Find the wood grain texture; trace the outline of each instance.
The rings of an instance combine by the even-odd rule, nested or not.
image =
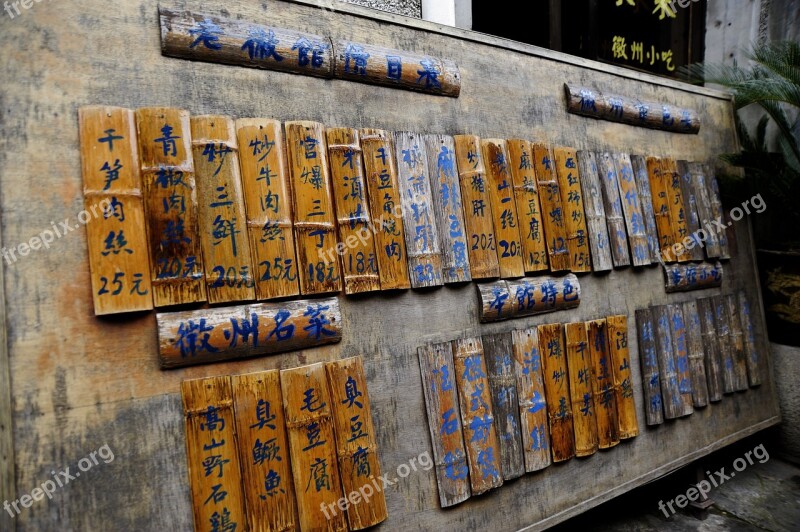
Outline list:
[[[261,532],[289,531],[298,529],[297,510],[291,466],[279,370],[231,376],[231,381],[238,447],[246,512],[250,530]]]
[[[672,229],[674,242],[674,246],[682,245],[685,239],[689,237],[687,210],[685,206],[681,185],[682,180],[675,160],[671,158],[663,158],[661,161],[662,177],[666,187],[667,200],[669,204],[670,212],[670,220],[673,225]],[[691,257],[681,247],[673,249],[677,261],[682,263],[691,261]]]
[[[681,305],[676,303],[668,304],[668,309],[676,368],[678,381],[678,386],[681,400],[682,416],[693,414],[693,394],[691,370],[689,359],[689,354],[687,340],[686,323]]]
[[[348,531],[347,521],[342,509],[336,505],[343,495],[337,456],[337,444],[334,431],[332,398],[327,382],[325,365],[321,363],[280,371],[281,390],[289,440],[289,447],[299,518],[300,530]]]
[[[708,405],[708,389],[705,365],[705,355],[700,317],[696,301],[685,301],[682,306],[685,325],[689,367],[689,372],[691,376],[693,405],[696,409]]]
[[[188,111],[171,108],[138,108],[136,116],[147,229],[154,307],[161,307],[202,302],[207,300],[206,284],[198,223],[197,195],[192,152],[190,120]]]
[[[136,129],[133,112],[129,109],[99,106],[87,106],[79,109],[78,114],[85,211],[94,213],[86,224],[87,240],[95,316],[154,309],[150,275],[150,269],[145,220]],[[40,241],[36,249],[47,248],[57,235],[49,231],[50,241]]]
[[[501,486],[503,482],[500,448],[492,399],[492,393],[485,361],[483,343],[480,337],[454,340],[453,344],[455,377],[457,384],[465,446],[469,467],[469,475],[472,494],[477,495]]]
[[[711,207],[711,215],[715,221],[721,224],[726,224],[719,187],[715,172],[710,164],[705,164],[704,169],[705,181]],[[719,247],[719,258],[723,260],[727,260],[731,258],[731,253],[729,240],[727,230],[722,230],[716,234]]]
[[[711,300],[714,312],[714,324],[719,350],[722,374],[723,394],[729,394],[735,392],[736,388],[735,362],[733,352],[734,348],[731,336],[731,327],[729,314],[726,302],[724,296],[719,295],[713,297]]]
[[[645,416],[645,423],[649,426],[663,424],[664,414],[659,365],[656,347],[654,318],[650,308],[643,308],[635,311],[639,352]]]
[[[745,350],[745,346],[744,333],[741,321],[739,301],[736,294],[728,294],[723,296],[727,307],[728,315],[730,326],[730,339],[734,368],[734,389],[737,391],[745,391],[749,388],[747,373],[747,354]]]
[[[641,206],[644,225],[646,231],[649,249],[652,263],[661,262],[658,234],[653,208],[653,201],[648,174],[647,164],[644,157],[640,155],[631,155],[630,158]]]
[[[564,462],[575,456],[575,441],[566,354],[564,339],[564,327],[561,323],[539,325],[537,331],[539,342],[539,350],[543,363],[545,390],[545,396],[547,407],[552,457],[553,463]]]
[[[549,266],[552,272],[566,271],[570,269],[570,257],[567,242],[567,232],[563,217],[563,208],[560,190],[557,179],[554,159],[550,147],[543,143],[533,143],[532,147],[534,158],[534,165],[542,215],[544,234],[546,240]]]
[[[697,202],[697,198],[692,182],[692,174],[689,168],[689,162],[679,159],[676,163],[677,171],[680,177],[681,194],[683,198],[683,203],[688,234],[683,239],[683,244],[687,251],[686,252],[693,261],[700,261],[704,260],[703,244],[699,237],[702,233],[699,233],[702,221],[700,217]]]
[[[480,319],[483,323],[527,316],[568,309],[577,307],[580,303],[581,288],[577,277],[572,273],[564,277],[558,278],[548,276],[505,281],[504,280],[476,285],[480,301]]]
[[[522,139],[508,139],[507,144],[514,191],[514,196],[519,218],[521,241],[525,271],[529,273],[548,270],[549,266],[538,189],[533,161],[533,150],[530,142]]]
[[[232,307],[157,314],[159,346],[159,361],[162,369],[167,369],[296,350],[334,343],[341,341],[343,325],[338,298],[290,301],[279,303],[262,303]]]
[[[753,309],[745,292],[741,290],[737,293],[738,301],[738,308],[740,315],[745,348],[747,371],[749,386],[754,387],[760,386],[762,379],[762,358],[759,352],[754,323]]]
[[[609,356],[612,368],[616,403],[617,404],[619,433],[622,440],[633,438],[639,433],[633,386],[629,345],[629,333],[627,315],[618,315],[606,317],[609,348]]]
[[[255,270],[251,257],[241,177],[239,166],[238,144],[233,120],[224,115],[191,116],[192,148],[196,174],[198,205],[198,229],[204,261],[206,285],[209,304],[229,303],[255,300]]]
[[[631,265],[625,221],[619,190],[620,190],[618,182],[619,178],[615,164],[611,154],[607,152],[603,153],[597,152],[596,158],[600,171],[599,173],[607,226],[613,262],[615,269]]]
[[[374,484],[382,475],[367,383],[362,356],[327,363],[325,367],[332,401],[332,414],[336,438],[339,470],[342,481],[342,490],[352,504],[347,509],[347,517],[350,530],[360,530],[382,523],[387,517],[385,492],[381,491],[375,492]],[[368,490],[366,486],[373,488],[372,495],[369,499],[365,496]],[[359,492],[364,498],[352,496],[353,492]]]
[[[632,262],[633,266],[645,266],[651,263],[649,247],[639,195],[630,157],[626,154],[614,153],[612,157],[617,172],[620,201],[621,201],[629,242]]]
[[[299,295],[298,270],[292,219],[292,207],[293,203],[290,177],[288,173],[285,142],[282,125],[279,121],[268,119],[236,119],[237,139],[240,147],[239,157],[250,247],[255,274],[255,293],[258,300],[280,299]]]
[[[652,199],[652,206],[658,235],[661,263],[674,262],[676,258],[672,246],[676,244],[668,195],[668,177],[662,168],[662,160],[656,157],[647,157],[646,163]]]
[[[336,212],[339,240],[336,251],[341,257],[345,293],[349,295],[381,290],[379,268],[370,209],[368,204],[362,151],[358,131],[350,128],[329,128],[326,133],[328,145],[332,187]]]
[[[425,135],[425,143],[428,160],[428,172],[430,176],[434,210],[439,231],[440,248],[442,252],[442,277],[445,284],[468,282],[472,280],[468,255],[464,219],[464,211],[462,203],[453,137],[446,135]]]
[[[684,406],[679,385],[678,371],[671,331],[671,316],[667,304],[651,308],[652,316],[654,324],[656,353],[658,360],[664,415],[665,419],[675,419],[683,416]]]
[[[566,353],[572,409],[573,425],[575,440],[575,456],[584,457],[594,454],[598,449],[599,444],[596,406],[592,392],[593,380],[593,365],[587,342],[587,327],[583,322],[565,323]]]
[[[711,222],[714,218],[712,206],[705,174],[705,170],[704,165],[697,163],[690,163],[688,165],[691,178],[691,193],[695,198],[698,217],[699,229],[704,232],[698,234],[698,237],[702,235],[704,247],[705,255],[708,259],[716,259],[720,257],[720,249],[718,235],[715,226],[712,226]]]
[[[13,418],[12,393],[9,366],[9,356],[4,282],[0,282],[0,497],[4,501],[16,498],[15,482],[16,468],[13,429]],[[15,517],[6,513],[0,516],[0,528],[7,530],[15,530]],[[0,279],[4,279],[5,260],[1,260],[0,265]],[[2,232],[0,232],[0,249],[4,248],[3,243]]]
[[[520,423],[526,472],[534,472],[545,468],[552,463],[549,446],[549,432],[542,365],[539,348],[538,333],[536,327],[512,331],[512,340],[517,393],[520,412]]]
[[[581,178],[577,163],[577,151],[571,148],[557,147],[553,150],[555,159],[556,171],[561,195],[562,213],[567,236],[567,245],[570,255],[570,271],[575,272],[592,272],[590,247],[588,237],[584,207],[583,193],[580,181]]]
[[[497,252],[500,271],[500,276],[505,279],[524,276],[525,270],[520,234],[520,224],[514,198],[513,178],[510,169],[510,158],[505,140],[499,139],[484,139],[481,143],[483,159],[486,167],[486,179],[491,205],[495,236],[497,240]]]
[[[704,289],[717,288],[721,286],[723,281],[724,269],[719,261],[714,264],[709,263],[693,264],[679,264],[663,265],[663,269],[665,281],[665,291],[668,293],[681,292]]]
[[[709,402],[719,402],[723,396],[723,369],[721,360],[720,343],[716,333],[715,316],[715,307],[712,298],[705,298],[696,300],[701,326],[701,332],[704,354],[705,372],[707,379]]]
[[[499,278],[500,272],[497,251],[497,241],[495,233],[490,192],[487,186],[485,166],[481,146],[481,141],[477,136],[467,135],[456,135],[454,139],[462,201],[464,208],[464,219],[472,278],[476,280]]]
[[[411,287],[409,278],[405,231],[398,179],[397,164],[393,140],[391,133],[383,130],[365,128],[360,131],[370,208],[373,222],[380,280],[381,290],[403,290]]]
[[[588,353],[590,361],[592,384],[595,408],[599,449],[606,449],[616,446],[620,442],[619,419],[617,404],[618,389],[615,382],[613,362],[611,358],[609,344],[609,330],[605,319],[588,321],[585,325],[587,332]]]
[[[596,158],[593,152],[580,149],[577,154],[586,221],[591,254],[592,269],[596,272],[605,272],[613,269],[611,249],[606,221],[601,189],[600,180]]]

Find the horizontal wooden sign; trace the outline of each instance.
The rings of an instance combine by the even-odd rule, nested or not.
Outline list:
[[[716,264],[705,263],[699,264],[683,264],[663,265],[665,280],[665,289],[667,293],[680,292],[703,289],[721,287],[723,279],[723,267],[718,261]]]
[[[546,276],[507,281],[503,280],[477,285],[480,301],[480,321],[483,323],[521,317],[574,308],[580,304],[580,284],[575,274],[569,274],[564,277],[558,278]]]
[[[327,298],[315,300],[302,300],[279,303],[264,303],[231,307],[157,314],[160,368],[167,369],[302,349],[327,344],[339,342],[342,336],[342,324],[338,298]]]

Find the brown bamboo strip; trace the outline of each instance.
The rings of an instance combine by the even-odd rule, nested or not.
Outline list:
[[[312,365],[280,371],[280,379],[289,443],[289,450],[299,516],[299,529],[307,530],[347,531],[347,521],[337,506],[343,494],[337,459],[337,449],[332,411],[332,399],[326,379],[326,371],[323,362]]]
[[[488,380],[482,340],[478,337],[457,340],[453,341],[455,378],[458,388],[460,407],[472,494],[477,495],[502,485],[503,481],[502,469],[500,461],[500,444],[497,434],[496,421],[492,404],[491,388]]]
[[[296,350],[339,342],[342,336],[342,321],[337,297],[313,300],[301,300],[278,303],[263,303],[231,307],[157,314],[160,367],[166,369],[243,358]]]
[[[638,341],[645,407],[646,424],[649,426],[662,424],[664,419],[663,412],[663,404],[661,386],[661,380],[656,347],[656,342],[654,332],[655,328],[651,308],[635,310],[635,317],[637,325]]]
[[[682,306],[679,304],[668,304],[668,310],[670,319],[673,348],[677,372],[678,383],[678,387],[681,399],[683,416],[689,415],[693,413],[693,397],[692,380],[686,332],[686,323],[683,314]]]
[[[705,179],[711,206],[712,216],[715,222],[725,227],[730,227],[730,222],[725,221],[718,182],[716,178],[714,168],[709,164],[704,166]],[[730,253],[730,245],[727,230],[720,230],[717,234],[720,254],[719,258],[723,260],[728,260],[731,258]]]
[[[549,146],[542,143],[532,143],[536,179],[542,215],[542,222],[547,249],[549,266],[552,272],[569,271],[571,262],[567,240],[567,232],[564,220],[564,210],[561,199],[561,195],[556,177],[555,163]]]
[[[336,252],[337,242],[337,232],[328,158],[328,152],[324,126],[318,122],[294,121],[285,123],[287,151],[293,194],[294,229],[299,273],[300,290],[303,295],[315,295],[342,291],[342,273],[339,256]]]
[[[530,142],[522,139],[508,139],[507,143],[514,190],[514,196],[519,217],[521,243],[523,251],[525,271],[529,273],[549,270],[546,244],[542,220],[542,214],[533,161],[533,150]]]
[[[136,118],[141,162],[145,212],[147,220],[147,233],[150,241],[149,252],[154,307],[161,307],[202,302],[207,298],[203,260],[198,232],[197,204],[191,142],[190,120],[188,111],[171,108],[141,108],[136,111]]]
[[[580,283],[573,273],[561,278],[547,277],[527,278],[505,281],[503,280],[477,285],[479,296],[481,300],[480,315],[481,322],[488,322],[534,315],[577,307],[580,303]]]
[[[746,391],[749,387],[747,373],[747,354],[745,350],[744,332],[741,322],[738,299],[736,294],[728,294],[723,297],[727,306],[730,329],[730,342],[734,367],[734,387],[736,391]]]
[[[181,381],[181,392],[185,420],[187,460],[193,507],[194,527],[197,532],[225,526],[231,529],[247,529],[247,522],[239,457],[237,450],[238,442],[233,410],[233,397],[230,377],[222,376],[203,379]]]
[[[487,186],[485,169],[480,140],[477,136],[467,135],[455,135],[454,140],[464,214],[465,226],[472,278],[476,280],[496,278],[500,275],[490,193]]]
[[[714,303],[711,298],[697,299],[698,314],[700,319],[702,343],[704,352],[705,372],[707,379],[709,402],[717,402],[722,399],[723,391],[723,379],[722,374],[723,370],[721,361],[720,346],[716,331],[715,320],[715,312]]]
[[[94,312],[96,316],[153,309],[153,296],[143,200],[141,170],[133,110],[117,107],[88,106],[79,108],[79,124],[85,211],[95,213],[86,223],[87,240]],[[55,234],[47,229],[34,249],[47,248],[55,238]]]
[[[514,197],[513,181],[510,169],[508,149],[504,140],[500,139],[486,139],[481,142],[483,159],[486,165],[486,175],[491,203],[495,234],[497,239],[497,252],[501,278],[512,278],[524,276],[525,270],[520,235],[520,229]]]
[[[638,188],[635,180],[631,161],[629,155],[622,153],[614,153],[612,157],[617,171],[619,192],[628,235],[633,266],[645,266],[651,264],[651,259]]]
[[[433,450],[440,505],[444,508],[458,504],[469,498],[471,494],[466,453],[462,433],[461,418],[457,392],[454,384],[455,374],[453,358],[453,348],[451,343],[425,345],[418,349],[424,396]]]
[[[677,170],[680,177],[681,194],[684,202],[685,216],[688,235],[683,239],[682,243],[692,261],[704,261],[703,242],[699,239],[700,234],[701,220],[697,204],[697,199],[694,188],[692,184],[692,175],[689,168],[689,162],[680,159],[676,163]]]
[[[370,208],[374,227],[376,252],[378,256],[378,268],[382,290],[402,290],[410,288],[405,231],[398,178],[397,163],[392,135],[387,131],[376,129],[363,129],[360,131]]]
[[[702,332],[698,307],[696,301],[688,301],[683,303],[683,312],[685,323],[687,348],[688,352],[689,370],[691,376],[693,399],[693,406],[697,408],[706,406],[708,402],[708,389],[705,365],[705,355]]]
[[[750,387],[756,387],[760,385],[762,381],[762,361],[758,349],[753,322],[752,308],[748,299],[744,291],[738,291],[738,300],[744,340],[748,380]]]
[[[281,123],[275,120],[255,118],[251,119],[240,119],[236,120],[237,138],[240,147],[239,155],[251,253],[257,273],[255,281],[255,293],[258,300],[280,299],[299,295],[298,270],[292,220],[292,192],[287,166],[285,142]]]
[[[672,231],[673,237],[673,250],[676,260],[682,263],[692,260],[681,242],[689,236],[687,220],[687,211],[681,188],[681,176],[678,171],[677,165],[674,159],[668,158],[661,159],[662,175],[666,188],[667,198],[670,209],[670,218],[673,225]]]
[[[600,180],[611,251],[614,267],[622,267],[629,266],[631,262],[628,246],[628,240],[621,198],[619,194],[619,179],[614,161],[610,153],[601,153],[597,152],[596,158],[599,169]]]
[[[349,295],[381,290],[381,288],[371,213],[367,201],[363,159],[358,130],[349,128],[330,128],[326,131],[333,191],[339,235],[339,242],[335,252],[341,256],[345,293]]]
[[[453,137],[445,135],[425,135],[425,142],[428,159],[428,170],[431,180],[431,187],[433,198],[433,206],[439,231],[440,248],[442,252],[442,271],[443,280],[446,284],[467,282],[472,280],[468,255],[462,201],[455,157],[455,147]]]
[[[573,425],[573,419],[564,342],[564,328],[562,324],[549,324],[538,326],[537,331],[539,342],[539,350],[543,364],[546,400],[553,462],[556,463],[568,460],[575,456],[575,439]]]
[[[730,320],[728,313],[727,304],[723,296],[715,296],[711,299],[714,312],[714,324],[716,337],[718,341],[722,374],[723,394],[729,394],[735,392],[736,388],[735,366],[731,336]]]
[[[676,258],[672,248],[676,241],[673,232],[673,226],[671,218],[671,212],[667,193],[669,177],[662,170],[662,160],[655,157],[647,157],[646,163],[652,198],[652,204],[657,231],[660,251],[661,262],[674,262]]]
[[[628,324],[626,314],[606,317],[611,366],[613,367],[613,377],[618,415],[618,423],[620,439],[625,440],[637,436],[639,432],[635,401],[632,382],[632,374],[629,347]]]
[[[677,365],[674,354],[671,327],[671,316],[667,305],[650,308],[655,328],[655,344],[658,361],[664,412],[664,418],[669,419],[680,418],[683,414],[683,406],[679,383]]]
[[[663,265],[665,281],[665,291],[668,293],[681,292],[720,287],[722,284],[724,271],[720,261],[715,264],[706,263],[698,264],[682,264]]]
[[[374,484],[381,476],[381,468],[378,456],[377,443],[362,357],[359,356],[325,364],[331,398],[333,422],[336,437],[339,472],[342,480],[342,490],[347,497],[345,505],[350,530],[361,530],[378,524],[388,518],[384,491],[375,489]],[[368,490],[372,495],[366,496]],[[360,494],[357,498],[354,493]]]
[[[704,165],[697,163],[689,163],[689,169],[691,177],[692,193],[694,194],[698,213],[699,229],[698,237],[703,242],[705,250],[705,254],[708,259],[716,259],[720,257],[720,249],[718,235],[712,223],[714,217],[706,179]]]
[[[427,155],[423,137],[415,133],[407,132],[395,132],[395,139],[398,170],[398,181],[401,197],[411,284],[412,288],[423,288],[443,285],[442,272],[442,259],[437,226],[433,206],[433,201],[427,169]]]
[[[569,377],[569,387],[571,395],[573,426],[575,438],[575,456],[580,457],[590,456],[598,450],[599,441],[596,414],[596,408],[592,392],[592,361],[588,350],[586,326],[583,322],[565,324],[566,348],[566,354]]]
[[[611,358],[609,346],[609,334],[606,319],[588,321],[584,326],[587,331],[588,354],[592,371],[592,388],[594,395],[594,402],[596,409],[596,418],[599,449],[607,449],[617,445],[620,441],[619,418],[616,399],[619,393],[615,384],[613,360]]]
[[[279,370],[231,376],[233,402],[247,516],[251,530],[260,532],[297,530],[297,510],[289,456],[289,448],[280,383]]]
[[[580,174],[577,163],[577,151],[571,148],[557,147],[553,149],[555,160],[557,177],[562,201],[564,222],[567,238],[567,244],[570,255],[570,271],[575,272],[592,272],[590,247],[587,233],[586,218]]]
[[[657,227],[653,209],[653,200],[648,173],[647,164],[643,156],[637,155],[631,155],[630,158],[633,171],[639,196],[652,264],[660,261],[660,250]]]
[[[592,151],[578,150],[577,155],[580,174],[580,181],[582,189],[587,226],[587,230],[590,246],[592,267],[595,272],[609,271],[613,269],[610,244],[607,227],[596,158]]]
[[[539,348],[538,333],[535,326],[527,329],[512,331],[512,339],[517,392],[519,403],[521,429],[526,472],[531,472],[543,469],[551,464],[549,444],[549,433],[542,366]]]

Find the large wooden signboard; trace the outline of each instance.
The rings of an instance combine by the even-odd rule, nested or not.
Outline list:
[[[736,149],[731,100],[720,93],[516,43],[336,2],[276,1],[234,0],[220,4],[189,0],[166,6],[242,20],[269,20],[269,24],[391,48],[409,47],[457,62],[463,75],[459,99],[336,80],[192,61],[161,56],[157,1],[141,0],[120,3],[86,0],[79,8],[57,3],[38,3],[2,25],[0,76],[5,82],[0,158],[0,217],[3,245],[12,249],[63,219],[73,228],[46,248],[1,261],[0,305],[0,500],[16,500],[46,479],[107,444],[116,458],[94,466],[55,495],[13,516],[0,512],[0,530],[59,528],[81,530],[192,529],[192,513],[180,387],[181,380],[290,368],[363,354],[382,472],[398,480],[386,494],[386,529],[488,528],[505,530],[552,525],[780,421],[773,379],[766,373],[759,387],[729,396],[686,417],[646,428],[634,310],[697,299],[697,292],[664,293],[661,267],[628,268],[581,276],[581,306],[568,311],[486,324],[479,323],[478,300],[474,283],[353,298],[340,296],[345,335],[340,344],[248,360],[160,371],[154,312],[99,319],[94,314],[85,229],[77,220],[83,206],[78,107],[94,104],[130,108],[167,106],[204,114],[314,121],[334,126],[515,139],[596,152],[622,153],[703,162]],[[440,508],[434,469],[417,469],[400,479],[411,460],[431,451],[417,351],[421,345],[510,332],[550,323],[589,321],[612,315],[628,316],[631,373],[641,432],[632,442],[621,442],[613,453],[600,452],[532,473],[445,511]],[[681,135],[567,114],[562,84],[589,76],[597,89],[698,110],[703,125],[697,135]],[[735,239],[722,288],[704,289],[703,297],[743,292],[752,305],[754,340],[762,358],[768,356],[751,236],[745,219],[734,224]]]

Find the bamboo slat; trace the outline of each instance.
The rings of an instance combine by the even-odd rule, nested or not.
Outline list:
[[[713,167],[709,164],[704,165],[705,180],[711,207],[711,214],[714,220],[718,223],[728,227],[724,218],[724,214],[718,182]],[[719,245],[720,259],[727,260],[731,259],[729,240],[727,230],[722,230],[717,233],[717,238]]]
[[[651,263],[650,253],[638,189],[635,179],[630,157],[626,154],[614,153],[612,157],[617,171],[619,192],[628,235],[633,266],[645,266]]]
[[[671,333],[673,345],[673,352],[677,369],[678,387],[681,399],[683,416],[689,415],[693,413],[693,392],[691,371],[689,361],[689,355],[687,342],[686,323],[683,314],[682,306],[679,304],[668,304],[668,309],[671,327]]]
[[[692,175],[687,161],[679,160],[676,163],[677,172],[680,177],[681,194],[683,198],[686,222],[688,235],[683,240],[683,245],[686,249],[691,260],[696,261],[704,261],[703,243],[699,238],[700,234],[701,221],[697,204],[697,199],[694,188],[692,184]]]
[[[575,438],[575,456],[584,457],[594,454],[598,449],[599,441],[596,414],[596,406],[592,391],[592,384],[593,365],[587,342],[587,328],[583,322],[565,324],[566,348],[566,353],[572,409],[573,427]]]
[[[548,277],[526,278],[507,281],[503,280],[477,285],[481,304],[479,312],[481,322],[488,322],[534,315],[577,307],[580,303],[580,283],[573,273],[561,278]]]
[[[734,348],[732,344],[731,333],[730,318],[728,312],[727,304],[723,296],[714,296],[711,300],[714,312],[714,326],[719,349],[722,374],[723,394],[729,394],[735,392],[736,388],[735,363],[733,353]]]
[[[727,306],[730,328],[730,338],[734,367],[734,387],[736,391],[745,391],[749,388],[747,372],[747,354],[745,350],[744,332],[741,321],[739,303],[736,293],[723,296]]]
[[[653,207],[653,201],[648,174],[647,164],[643,156],[637,155],[631,155],[630,158],[633,171],[639,196],[651,259],[651,263],[661,262],[660,248]]]
[[[762,381],[762,359],[759,353],[753,323],[752,307],[744,291],[738,291],[738,299],[746,356],[747,371],[749,386],[756,387],[760,385]]]
[[[649,426],[662,424],[664,419],[660,372],[656,347],[654,319],[651,309],[645,308],[634,311],[637,325],[638,342],[643,388],[644,405],[646,424]]]
[[[557,147],[553,149],[555,159],[556,171],[562,202],[564,223],[567,237],[567,245],[570,255],[570,271],[575,272],[592,272],[590,247],[587,233],[586,218],[580,174],[577,163],[577,151],[571,148]]]
[[[680,391],[677,364],[675,359],[671,329],[671,316],[667,305],[650,308],[655,328],[655,344],[658,361],[664,412],[664,418],[669,419],[674,419],[682,416],[684,407]]]
[[[633,390],[629,348],[629,338],[627,315],[615,315],[606,318],[611,364],[613,368],[614,389],[616,394],[620,439],[624,440],[635,437],[639,434],[635,400]]]
[[[693,264],[681,264],[663,265],[665,280],[665,289],[666,293],[682,292],[703,289],[720,287],[722,284],[724,271],[720,261],[713,264],[709,263]]]
[[[588,321],[584,326],[587,331],[588,353],[591,361],[592,375],[592,388],[594,395],[594,402],[596,409],[596,416],[598,439],[598,445],[600,449],[608,449],[620,443],[619,418],[617,407],[617,397],[619,393],[615,385],[614,368],[609,349],[609,334],[606,319]]]
[[[622,204],[619,192],[618,175],[611,153],[596,153],[597,164],[600,170],[600,180],[610,244],[614,268],[629,266],[631,262],[628,246],[628,241]]]
[[[542,143],[532,143],[535,173],[542,215],[542,222],[547,249],[549,266],[552,272],[566,271],[570,269],[571,260],[567,243],[567,232],[564,220],[564,209],[562,204],[561,195],[556,177],[555,163],[549,146]]]
[[[572,409],[567,371],[567,362],[564,341],[564,325],[556,323],[538,326],[537,331],[539,342],[539,351],[543,362],[545,389],[552,454],[553,463],[563,462],[575,456],[575,438],[574,434]]]
[[[692,260],[681,242],[689,236],[687,221],[687,213],[681,187],[681,176],[678,171],[675,160],[670,158],[661,159],[662,175],[666,187],[667,199],[669,204],[670,212],[670,219],[673,225],[672,230],[674,246],[681,246],[674,250],[677,261],[683,263]]]
[[[697,299],[698,312],[701,326],[701,334],[704,353],[704,358],[708,389],[709,402],[717,402],[722,399],[723,391],[723,379],[722,374],[723,370],[721,361],[720,346],[716,331],[715,320],[715,309],[713,301],[709,298]]]
[[[520,412],[520,423],[526,472],[538,471],[550,465],[552,461],[549,446],[549,432],[541,358],[539,348],[538,333],[535,326],[528,329],[512,331],[512,339],[517,392]]]
[[[581,150],[577,154],[586,218],[588,235],[590,246],[592,267],[595,272],[609,271],[613,269],[611,250],[607,227],[596,158],[594,152]]]
[[[703,232],[698,234],[704,242],[705,254],[708,259],[715,259],[720,258],[720,248],[718,235],[714,226],[710,223],[714,218],[712,206],[705,174],[705,169],[703,165],[698,163],[688,163],[691,179],[692,191],[695,198],[698,213],[699,227]]]
[[[660,251],[661,263],[674,262],[676,258],[672,248],[676,241],[674,234],[668,195],[668,177],[662,170],[662,160],[655,157],[647,157],[646,163],[652,199],[652,204],[657,231]]]
[[[696,301],[688,301],[683,303],[683,314],[685,322],[686,337],[689,365],[689,371],[691,376],[693,400],[693,406],[697,408],[706,406],[708,402],[708,388],[705,367],[705,353],[703,345],[703,339],[699,313]]]
[[[547,250],[542,220],[542,215],[533,159],[533,150],[529,141],[521,139],[508,139],[507,143],[513,182],[514,194],[520,226],[520,234],[525,270],[529,273],[549,270]]]

